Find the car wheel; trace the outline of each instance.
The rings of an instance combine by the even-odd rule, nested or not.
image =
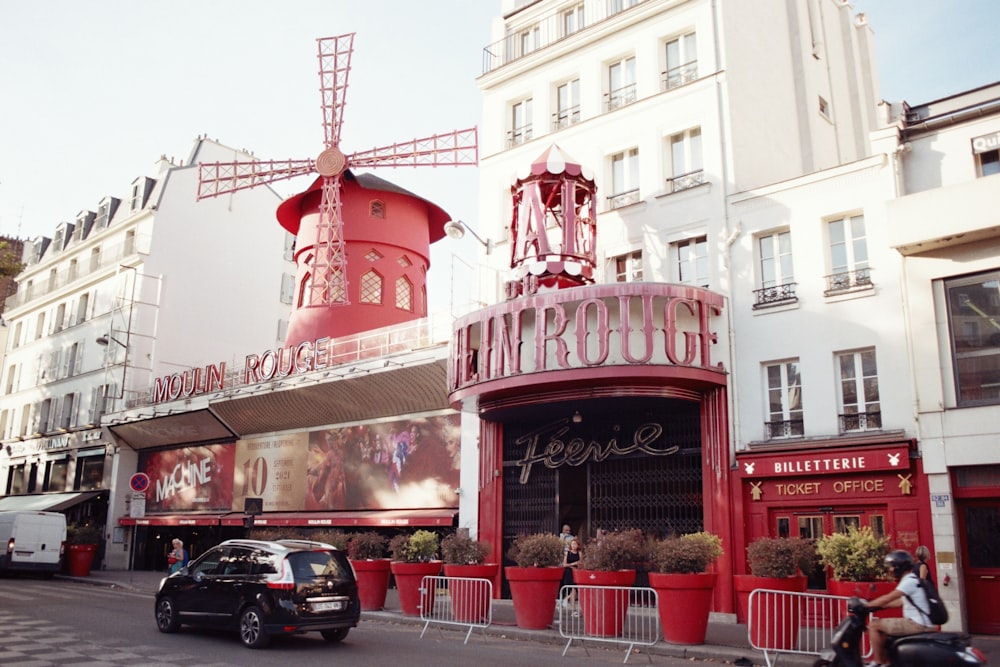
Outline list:
[[[263,624],[262,613],[259,607],[255,606],[248,606],[241,614],[239,625],[240,638],[242,642],[246,647],[255,649],[264,648],[269,642],[270,638],[263,629]]]
[[[336,643],[340,642],[348,636],[349,628],[341,628],[337,629],[329,629],[320,631],[323,638],[327,641],[332,643]]]
[[[171,633],[175,632],[179,629],[180,624],[176,609],[173,600],[167,596],[158,600],[155,607],[155,616],[157,627],[161,633]]]

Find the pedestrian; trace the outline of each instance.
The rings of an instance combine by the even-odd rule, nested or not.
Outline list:
[[[175,538],[172,541],[173,550],[168,555],[169,572],[172,574],[178,571],[188,563],[188,558],[187,551],[184,549],[182,540]]]
[[[894,590],[871,601],[868,606],[876,608],[890,608],[903,606],[903,618],[873,618],[869,624],[869,636],[873,660],[867,667],[888,667],[890,663],[887,648],[888,636],[897,637],[935,631],[936,627],[923,610],[929,610],[930,605],[924,590],[919,584],[918,578],[914,571],[914,561],[911,555],[903,550],[896,550],[887,555],[884,562],[898,583]]]
[[[929,549],[925,546],[921,545],[916,548],[914,554],[916,559],[915,572],[920,579],[933,582],[927,560],[930,556]]]
[[[578,569],[581,556],[579,541],[573,537],[569,542],[567,549],[564,553],[564,557],[563,564],[564,570],[562,586],[574,586],[574,581],[573,570]],[[571,588],[569,593],[563,601],[563,607],[567,606],[571,604],[575,601],[575,589]]]
[[[564,524],[562,527],[562,531],[559,536],[563,543],[564,552],[568,550],[570,541],[576,538],[572,533],[571,528],[569,524]]]

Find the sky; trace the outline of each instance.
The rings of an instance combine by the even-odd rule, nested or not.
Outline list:
[[[30,239],[40,235],[51,236],[60,221],[73,221],[80,209],[94,210],[105,195],[125,197],[132,179],[151,174],[160,155],[185,161],[195,138],[202,133],[228,146],[249,149],[262,159],[314,158],[323,147],[316,56],[316,38],[356,32],[340,145],[346,153],[480,124],[482,105],[476,79],[482,72],[482,50],[489,42],[491,21],[501,11],[498,0],[0,0],[0,234]],[[854,12],[865,12],[874,31],[882,99],[918,104],[1000,80],[1000,61],[994,47],[1000,16],[1000,3],[995,0],[853,0]],[[477,229],[477,175],[474,167],[374,169],[375,173],[432,201]],[[310,184],[308,177],[274,185],[283,196],[296,193]],[[431,264],[450,261],[434,249]],[[469,235],[461,244],[475,249]]]

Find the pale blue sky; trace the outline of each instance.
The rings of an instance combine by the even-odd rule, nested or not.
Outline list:
[[[251,149],[261,158],[314,158],[322,146],[315,38],[357,31],[342,138],[345,152],[479,124],[482,104],[475,79],[481,73],[482,49],[490,40],[490,20],[499,12],[500,0],[173,0],[164,3],[145,0],[0,0],[0,235],[51,235],[59,221],[72,220],[80,209],[94,209],[104,195],[124,196],[133,178],[152,173],[153,164],[162,153],[182,160],[200,132],[234,147]],[[883,99],[918,103],[1000,80],[1000,62],[995,49],[1000,3],[993,0],[855,0],[854,12],[865,11],[875,32]],[[456,217],[477,225],[476,176],[474,168],[377,169],[377,174],[428,198]],[[309,183],[300,179],[278,186],[288,195]]]

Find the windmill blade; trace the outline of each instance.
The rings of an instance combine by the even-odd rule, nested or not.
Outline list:
[[[346,158],[350,167],[405,166],[461,166],[478,164],[478,151],[477,128],[473,127],[401,143],[397,143],[364,151],[357,152]]]
[[[325,146],[329,148],[339,145],[351,57],[353,50],[354,32],[343,35],[318,39],[318,51],[322,115]]]
[[[272,160],[270,161],[230,162],[200,163],[199,168],[199,179],[197,200],[213,197],[307,174],[316,170],[314,160]]]
[[[308,305],[315,306],[348,305],[346,254],[343,237],[343,226],[341,196],[341,179],[339,175],[323,177],[322,195],[316,232],[316,243],[313,256],[311,281],[308,290]]]

